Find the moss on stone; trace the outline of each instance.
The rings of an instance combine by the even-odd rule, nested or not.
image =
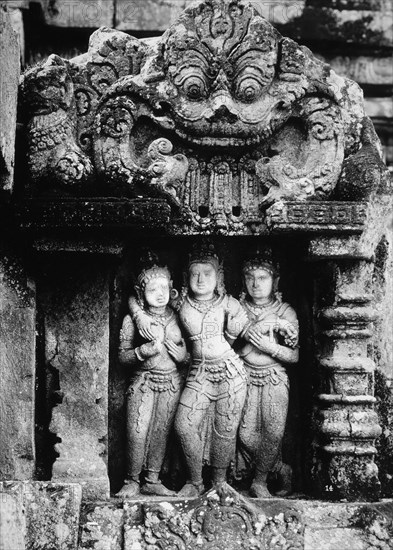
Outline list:
[[[381,482],[381,497],[393,497],[393,463],[392,459],[393,455],[393,394],[387,378],[378,368],[375,373],[375,395],[377,399],[376,409],[381,427],[382,427],[382,433],[376,443],[377,451],[376,462],[379,469],[379,478]]]

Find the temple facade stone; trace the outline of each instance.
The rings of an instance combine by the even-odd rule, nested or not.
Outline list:
[[[245,0],[201,0],[189,5],[167,5],[162,17],[163,35],[141,39],[115,28],[122,2],[74,2],[76,23],[90,25],[80,9],[98,9],[102,26],[91,35],[87,51],[69,59],[55,54],[25,71],[20,81],[18,171],[14,182],[8,172],[0,223],[13,235],[0,254],[2,376],[0,465],[3,517],[1,525],[16,548],[185,548],[333,548],[340,539],[343,548],[390,548],[392,528],[391,500],[393,471],[389,459],[392,447],[391,235],[392,183],[380,140],[367,113],[360,85],[333,70],[349,66],[367,86],[372,73],[353,61],[332,56],[334,68],[292,38],[300,31],[315,40],[308,20],[329,16],[324,41],[339,40],[346,28],[351,42],[361,43],[366,33],[386,48],[391,48],[389,29],[378,23],[383,2],[376,7],[367,2],[300,2],[300,13],[273,14]],[[42,2],[53,24],[68,26],[74,23],[64,11],[72,2]],[[390,73],[383,63],[378,77],[384,87]]]

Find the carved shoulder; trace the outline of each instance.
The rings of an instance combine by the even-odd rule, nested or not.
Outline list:
[[[239,301],[230,295],[227,295],[226,299],[227,301],[226,308],[227,312],[231,315],[237,315],[243,308]]]
[[[290,304],[283,302],[280,307],[277,313],[279,317],[280,317],[292,323],[294,323],[298,324],[298,320],[296,312]]]
[[[135,327],[130,315],[128,313],[123,320],[122,327],[120,333],[120,347],[131,347],[134,339],[135,333]]]

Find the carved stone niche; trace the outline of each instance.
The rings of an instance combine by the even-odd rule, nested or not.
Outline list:
[[[304,47],[281,35],[258,13],[256,5],[240,0],[203,0],[188,7],[162,37],[142,40],[104,27],[92,35],[87,53],[69,61],[54,56],[25,74],[21,85],[21,114],[25,117],[27,140],[27,182],[14,205],[19,228],[35,232],[36,246],[42,251],[108,252],[107,238],[117,243],[127,240],[130,250],[140,241],[160,244],[169,255],[188,250],[192,240],[206,234],[226,245],[226,257],[238,270],[241,253],[266,243],[288,258],[283,279],[289,282],[294,271],[309,285],[296,291],[293,279],[289,287],[311,317],[301,329],[307,372],[306,398],[314,405],[312,420],[306,415],[312,437],[303,442],[311,474],[310,486],[301,489],[329,499],[378,499],[379,481],[374,459],[380,430],[374,407],[374,357],[370,349],[379,347],[373,336],[373,255],[385,231],[386,220],[392,205],[391,185],[380,155],[380,144],[370,121],[365,115],[360,88],[354,82],[339,76]],[[69,296],[52,282],[44,284],[42,303],[48,311],[59,296],[60,309],[46,319],[47,355],[63,378],[66,393],[53,418],[53,428],[61,439],[53,472],[62,480],[72,479],[92,485],[92,496],[108,496],[107,456],[113,489],[119,486],[121,432],[116,432],[122,405],[116,393],[116,368],[107,363],[114,360],[115,339],[109,337],[109,310],[110,296],[110,271],[87,261],[79,291],[73,258],[71,286],[62,268],[62,284],[70,286]],[[88,354],[79,333],[85,323],[84,301],[99,325],[100,348],[94,347],[98,332],[92,331]],[[96,427],[93,436],[84,414],[84,385],[95,384]],[[75,449],[84,445],[84,459],[75,465]],[[58,349],[62,341],[73,342],[64,355]],[[88,364],[89,383],[80,375]],[[230,290],[235,294],[241,290],[235,283]],[[77,410],[77,429],[71,426]],[[157,238],[165,233],[165,242]],[[117,324],[122,305],[118,306]]]

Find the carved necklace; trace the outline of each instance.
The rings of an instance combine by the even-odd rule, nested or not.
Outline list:
[[[250,302],[243,300],[243,305],[252,312],[255,316],[259,316],[263,312],[270,308],[274,305],[275,301],[276,300],[272,299],[267,302],[268,303],[257,305],[259,304],[253,304]]]
[[[191,307],[204,314],[208,312],[214,306],[219,302],[220,298],[221,297],[213,297],[212,299],[203,301],[199,301],[191,298],[187,295],[186,298]]]
[[[170,318],[173,316],[173,311],[165,312],[161,314],[150,311],[146,311],[146,313],[150,316],[159,324],[164,327],[165,327]]]

